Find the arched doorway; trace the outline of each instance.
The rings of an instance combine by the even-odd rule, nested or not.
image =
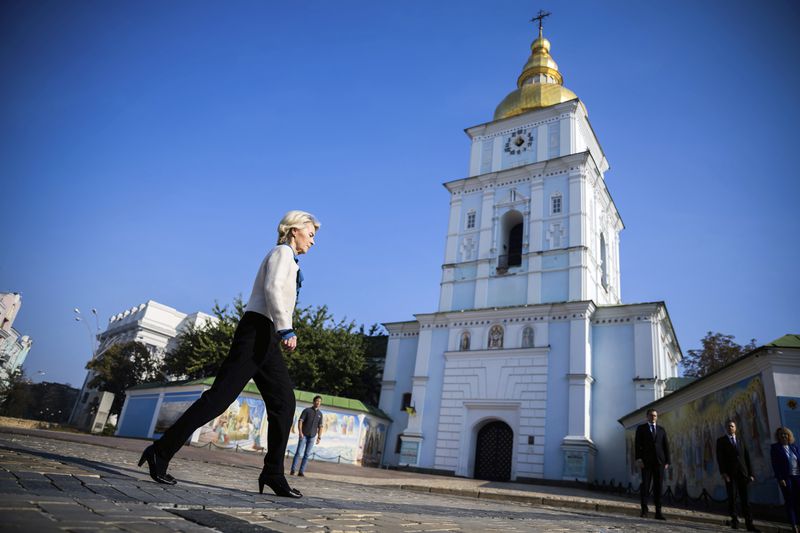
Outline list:
[[[511,472],[513,441],[513,431],[504,421],[493,421],[483,426],[478,432],[476,446],[474,478],[495,481],[510,481]]]
[[[524,223],[523,215],[518,211],[511,209],[502,216],[501,223],[501,242],[502,246],[498,259],[498,269],[502,272],[506,271],[510,267],[522,265],[522,247]]]

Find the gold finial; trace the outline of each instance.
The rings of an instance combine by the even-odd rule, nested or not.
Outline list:
[[[551,15],[551,13],[540,9],[536,17],[533,17],[530,22],[538,21],[539,25],[539,37],[541,38],[543,35],[543,19]]]
[[[521,74],[517,80],[517,89],[511,93],[497,106],[494,116],[495,120],[517,115],[530,110],[546,107],[578,98],[573,92],[563,86],[563,78],[555,61],[550,54],[550,43],[543,35],[543,20],[552,14],[539,9],[538,15],[532,18],[530,22],[538,22],[539,30],[538,36],[531,45],[531,54],[523,68]]]

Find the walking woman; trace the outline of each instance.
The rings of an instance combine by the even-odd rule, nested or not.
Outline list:
[[[284,475],[284,457],[295,409],[295,399],[291,380],[280,348],[290,352],[296,348],[298,340],[292,328],[292,316],[303,277],[299,269],[297,256],[307,253],[314,243],[315,235],[321,224],[312,215],[302,211],[289,211],[279,223],[277,244],[266,256],[260,265],[246,309],[236,329],[228,356],[223,362],[211,387],[156,441],[145,450],[139,462],[140,467],[147,461],[151,478],[162,484],[175,484],[176,480],[167,472],[169,461],[196,429],[223,413],[238,396],[249,380],[253,379],[264,401],[268,419],[267,448],[263,469],[258,480],[260,494],[266,484],[278,496],[297,498],[303,496],[299,491],[290,487]]]
[[[775,476],[784,498],[788,518],[794,532],[798,533],[798,523],[800,519],[800,448],[795,442],[793,434],[789,428],[780,427],[776,430],[775,437],[777,442],[771,445],[771,460]]]

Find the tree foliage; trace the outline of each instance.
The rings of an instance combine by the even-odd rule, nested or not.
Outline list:
[[[385,354],[386,336],[379,333],[379,325],[372,326],[367,332],[352,321],[336,320],[326,306],[310,307],[295,310],[293,324],[298,340],[298,347],[293,353],[283,352],[291,376],[296,388],[321,394],[342,395],[377,405],[380,388],[380,374],[382,370],[382,358]],[[213,313],[219,321],[197,328],[190,328],[179,334],[177,347],[166,355],[163,369],[166,374],[180,378],[197,379],[215,375],[219,366],[227,355],[238,323],[244,312],[244,305],[241,298],[236,298],[231,308],[215,304]]]
[[[92,371],[96,374],[88,384],[89,387],[115,394],[115,398],[110,411],[111,414],[119,414],[125,399],[124,391],[132,386],[155,380],[160,376],[159,368],[160,364],[157,355],[151,353],[144,344],[134,341],[112,345],[87,364],[86,368]]]
[[[165,374],[184,379],[198,379],[213,376],[227,355],[233,339],[234,332],[244,312],[245,305],[240,297],[236,297],[233,302],[232,307],[222,306],[216,301],[212,313],[217,320],[211,321],[200,327],[191,326],[183,331],[178,335],[176,348],[165,355],[163,369]]]
[[[365,365],[361,375],[361,382],[363,390],[357,398],[368,404],[376,406],[379,404],[381,385],[388,343],[388,336],[380,325],[374,323],[367,333],[364,329],[362,325],[360,333],[364,338],[366,350],[365,355]]]
[[[321,394],[342,395],[350,397],[359,397],[362,390],[360,377],[365,365],[365,343],[362,335],[358,334],[355,322],[343,320],[336,322],[326,306],[314,308],[304,308],[295,313],[294,328],[298,338],[298,347],[287,359],[287,365],[296,386],[301,389]]]
[[[702,377],[722,367],[743,355],[756,348],[756,340],[752,339],[748,344],[742,346],[734,342],[734,336],[720,333],[714,333],[709,331],[701,341],[702,349],[689,350],[688,355],[684,357],[682,364],[685,376]]]
[[[29,385],[31,381],[26,377],[22,368],[18,368],[9,374],[8,378],[0,381],[0,414],[11,417],[20,418],[24,417],[33,398]]]

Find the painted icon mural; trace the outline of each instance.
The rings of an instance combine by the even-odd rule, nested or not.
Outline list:
[[[367,414],[342,412],[335,407],[323,407],[323,439],[312,451],[312,460],[331,461],[371,466],[380,465],[389,421]],[[192,439],[191,445],[234,449],[239,451],[266,452],[268,421],[264,403],[261,398],[243,394],[238,397],[223,413],[197,430]],[[201,390],[196,392],[165,395],[159,409],[154,433],[158,435],[171,426],[200,395]],[[307,405],[300,405],[296,407],[286,454],[292,457],[298,444],[297,422],[302,411]]]
[[[200,428],[197,445],[211,444],[221,448],[235,448],[250,451],[263,451],[266,441],[266,413],[264,404],[261,399],[239,396],[228,408],[225,412]]]
[[[363,429],[361,435],[361,441],[359,447],[361,451],[361,464],[367,466],[379,466],[384,448],[387,429],[387,424],[374,419],[366,418],[363,421]]]
[[[360,416],[326,410],[323,406],[323,437],[320,443],[313,448],[312,456],[317,460],[352,463],[357,463],[360,459],[358,451],[358,447],[361,428],[361,419],[364,415]],[[297,422],[303,409],[297,406],[294,418],[288,448],[293,455],[298,445]]]
[[[751,485],[750,498],[752,502],[771,502],[774,498],[775,484],[770,463],[769,452],[771,440],[763,383],[760,375],[755,375],[681,406],[673,411],[659,412],[659,422],[668,432],[672,463],[669,469],[666,483],[675,491],[687,490],[691,496],[696,497],[705,489],[716,499],[725,498],[725,486],[716,463],[716,439],[725,434],[724,423],[729,417],[737,423],[737,436],[744,441],[749,450],[756,481]],[[639,471],[635,464],[634,455],[635,426],[626,430],[626,442],[627,462],[631,481],[636,486],[640,482]]]

